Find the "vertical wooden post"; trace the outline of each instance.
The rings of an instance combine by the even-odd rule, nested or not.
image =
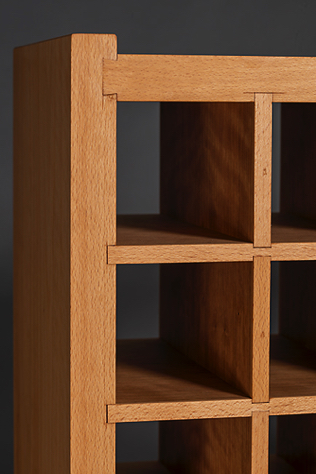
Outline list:
[[[102,58],[116,59],[116,37],[112,35],[75,35],[16,49],[14,63],[14,382],[15,474],[41,473],[50,474],[91,472],[95,474],[114,473],[114,427],[105,425],[106,404],[115,402],[115,267],[106,265],[106,245],[115,243],[115,97],[102,98]]]
[[[269,467],[269,410],[263,410],[261,411],[253,411],[252,416],[252,451],[251,474],[261,474],[268,473]]]
[[[254,159],[255,163],[254,168],[254,247],[271,247],[271,194],[272,172],[272,94],[261,94],[255,93],[255,148]]]
[[[269,361],[270,325],[270,284],[271,262],[270,257],[254,257],[254,276],[253,285],[254,289],[253,302],[253,340],[252,345],[253,349],[252,360],[252,394],[253,402],[269,402]]]

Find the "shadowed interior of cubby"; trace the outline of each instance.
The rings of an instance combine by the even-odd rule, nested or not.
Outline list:
[[[270,443],[270,459],[269,474],[314,474],[316,471],[316,450],[315,446],[316,426],[316,414],[309,414],[307,415],[274,416],[270,417],[270,440],[273,436],[274,443]]]
[[[216,103],[163,103],[159,104],[137,103],[118,103],[118,130],[117,243],[115,256],[111,257],[112,247],[109,255],[111,263],[130,263],[127,254],[134,251],[137,246],[171,245],[230,244],[253,242],[254,222],[253,212],[254,172],[254,102],[220,102]],[[131,163],[129,159],[131,147],[138,160]],[[156,150],[149,147],[149,136],[156,145]],[[130,128],[120,126],[120,120],[131,124]],[[124,257],[118,253],[125,251]]]
[[[117,440],[117,474],[165,474],[169,473],[186,474],[207,474],[211,472],[233,472],[237,474],[251,474],[251,417],[245,418],[214,419],[159,422],[159,429],[156,423],[129,423],[125,425],[129,438],[135,446],[133,453],[129,447],[123,444],[124,438]],[[155,431],[153,442],[150,447],[146,441],[135,440],[139,433],[138,428],[146,432]],[[124,426],[117,426],[117,435]]]
[[[176,264],[149,265],[125,265],[117,267],[117,350],[116,405],[109,408],[109,414],[113,422],[124,421],[148,421],[156,419],[176,419],[179,415],[200,418],[205,416],[204,403],[214,404],[214,415],[218,416],[217,409],[227,410],[227,416],[236,416],[244,403],[250,408],[252,384],[252,323],[253,301],[253,264],[249,262],[234,263]],[[225,407],[215,406],[220,401],[224,403]],[[138,405],[138,412],[132,409]],[[191,402],[197,405],[184,405]]]
[[[272,185],[272,244],[287,242],[292,243],[300,243],[316,242],[316,189],[315,185],[316,165],[316,142],[315,138],[316,116],[316,103],[283,103],[274,105],[274,136],[275,146],[273,150]],[[278,196],[278,181],[280,188],[280,193]],[[280,151],[278,146],[280,141]],[[279,154],[281,158],[279,163]]]
[[[316,261],[300,261],[298,262],[278,262],[272,264],[272,275],[271,326],[274,330],[271,336],[270,394],[271,414],[312,413],[316,402],[316,321],[315,317],[316,303],[316,294],[315,290],[316,278]],[[273,280],[275,275],[279,281],[278,295]],[[278,320],[278,329],[275,325]]]

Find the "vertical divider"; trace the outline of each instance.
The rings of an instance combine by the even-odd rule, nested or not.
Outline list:
[[[255,149],[254,154],[254,247],[271,247],[271,194],[272,172],[272,94],[267,94],[255,93],[255,136],[254,145]]]
[[[269,468],[269,411],[267,410],[253,411],[252,416],[252,443],[251,470],[251,474],[268,474]]]
[[[253,297],[253,332],[252,381],[252,394],[253,402],[258,403],[269,402],[269,356],[270,334],[270,283],[271,261],[270,257],[254,257],[253,288],[254,286]]]
[[[106,265],[106,245],[115,244],[116,236],[116,94],[102,97],[103,59],[117,60],[116,35],[72,35],[72,38],[71,179],[71,381],[71,474],[87,473],[102,474],[115,472],[115,427],[106,424],[106,404],[115,403],[115,335],[116,269],[115,265]],[[105,453],[109,454],[107,459]]]

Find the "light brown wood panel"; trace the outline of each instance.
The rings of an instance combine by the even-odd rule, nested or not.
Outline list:
[[[316,320],[315,316],[316,304],[316,294],[315,290],[316,276],[316,262],[280,262],[280,269],[279,322],[279,333],[297,342],[310,349],[316,350]]]
[[[14,284],[15,473],[20,474],[34,472],[78,474],[84,472],[104,473],[106,463],[114,473],[114,450],[114,429],[106,426],[104,417],[106,402],[115,400],[115,267],[106,267],[105,245],[115,242],[115,195],[115,171],[112,167],[115,157],[115,115],[115,100],[102,96],[102,57],[116,58],[116,37],[109,35],[75,35],[20,48],[15,51],[14,96]]]
[[[316,103],[311,104],[282,104],[281,109],[281,189],[280,204],[281,212],[292,213],[307,217],[316,220],[316,190],[315,186],[316,166],[316,143],[315,139],[316,115]]]
[[[172,422],[161,422],[159,427],[160,451],[160,460],[171,472],[185,474],[198,474],[220,473],[249,474],[251,470],[251,418],[234,418],[230,419],[195,420]]]
[[[14,53],[14,428],[15,474],[43,473],[53,474],[70,472],[70,453],[69,449],[70,427],[70,271],[70,166],[69,158],[70,142],[70,107],[71,93],[70,89],[71,39],[68,37],[34,46],[16,49]]]
[[[316,361],[314,352],[306,349],[302,346],[284,337],[283,336],[271,336],[271,356],[270,379],[270,394],[271,414],[311,413],[316,412]]]
[[[116,474],[166,474],[170,473],[161,463],[153,461],[154,462],[144,462],[122,463],[117,464]]]
[[[254,257],[253,310],[253,315],[252,368],[252,397],[254,402],[269,402],[269,363],[270,359],[269,354],[270,326],[270,273],[271,261],[269,257]]]
[[[182,264],[162,265],[160,269],[160,336],[189,357],[249,396],[252,394],[252,325],[253,303],[253,264],[249,262],[236,263]]]
[[[286,416],[278,417],[277,434],[277,454],[286,460],[285,461],[293,467],[298,474],[314,474],[316,471],[316,449],[315,445],[316,429],[316,415],[297,415],[295,416]]]
[[[136,421],[145,421],[175,419],[245,416],[250,416],[252,407],[251,400],[207,370],[192,361],[163,341],[156,339],[146,339],[142,340],[117,340],[117,392],[116,396],[117,404],[108,406],[108,414],[107,418],[109,423]]]
[[[255,93],[255,132],[254,145],[255,149],[254,192],[254,247],[271,247],[271,197],[272,163],[272,94],[261,94]]]
[[[252,456],[251,463],[251,474],[267,474],[269,467],[269,410],[263,410],[261,411],[254,411],[252,414],[252,448],[251,452]]]
[[[277,243],[294,243],[298,244],[307,243],[316,243],[316,221],[311,219],[304,218],[293,214],[283,213],[272,213],[272,244]]]
[[[253,101],[254,93],[273,93],[273,102],[315,102],[316,59],[305,57],[269,57],[215,56],[118,55],[118,60],[115,64],[104,60],[104,94],[118,93],[118,100],[127,101]]]
[[[162,214],[229,235],[242,240],[253,242],[254,206],[253,194],[254,190],[254,102],[250,103],[161,103],[161,172],[160,209]]]
[[[116,189],[116,155],[115,151],[116,107],[115,97],[109,97],[104,101],[102,94],[102,58],[116,60],[116,37],[112,35],[73,35],[72,40],[72,108],[71,179],[71,353],[71,437],[72,473],[92,472],[96,474],[103,474],[112,460],[108,460],[104,455],[108,441],[106,437],[105,422],[105,405],[115,401],[115,267],[106,266],[106,255],[104,251],[106,244],[115,244],[116,232],[116,207],[115,203]]]

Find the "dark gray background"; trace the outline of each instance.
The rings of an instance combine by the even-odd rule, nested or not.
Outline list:
[[[0,8],[1,61],[0,88],[1,141],[0,178],[1,213],[0,252],[1,265],[0,280],[0,300],[1,316],[0,339],[1,363],[0,404],[1,408],[0,471],[4,474],[12,474],[12,312],[11,308],[12,288],[12,49],[17,46],[75,32],[115,33],[118,37],[118,53],[179,54],[278,55],[316,56],[316,2],[312,0],[267,0],[207,0],[114,0],[110,1],[92,0],[28,0],[2,1]],[[159,104],[120,104],[118,112],[118,153],[119,157],[118,174],[118,212],[158,212],[159,150]],[[136,266],[119,268],[118,333],[120,337],[147,337],[157,335],[158,270],[156,266]],[[121,459],[137,459],[136,442],[131,446],[131,434],[136,425],[119,429],[120,442],[118,452]],[[156,425],[140,424],[138,428],[140,450],[149,458],[157,456],[157,448],[146,444],[149,439],[157,436]],[[278,180],[278,125],[279,109],[275,107],[275,129],[274,152],[276,159],[274,174],[276,184]],[[274,207],[278,207],[278,193],[274,192]],[[145,293],[146,299],[136,296]]]

